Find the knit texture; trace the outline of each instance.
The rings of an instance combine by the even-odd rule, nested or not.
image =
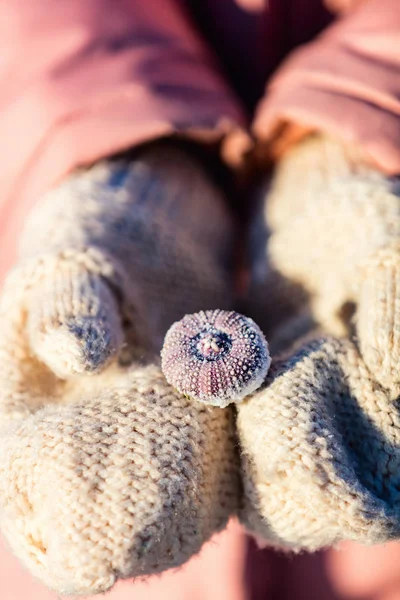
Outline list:
[[[373,258],[365,262],[359,274],[359,282],[360,298],[356,316],[360,347],[366,363],[380,383],[389,390],[394,400],[400,395],[400,244],[380,250]]]
[[[175,392],[166,382],[158,366],[133,367],[129,372],[106,373],[66,387],[62,395],[62,405],[50,404],[2,433],[0,462],[1,527],[13,550],[45,584],[62,594],[93,594],[107,590],[120,578],[145,575],[178,566],[199,550],[206,539],[226,525],[229,515],[236,510],[238,486],[235,469],[232,413],[192,402]]]
[[[245,504],[241,518],[249,529],[278,547],[313,550],[347,539],[370,544],[400,537],[399,459],[400,439],[398,397],[400,393],[399,365],[400,361],[400,200],[396,180],[386,177],[366,163],[359,149],[323,136],[313,136],[299,144],[284,156],[260,194],[261,202],[255,213],[250,237],[251,273],[249,312],[263,326],[274,358],[264,389],[253,394],[238,409],[237,427],[242,450],[242,473],[245,490]],[[284,349],[284,358],[275,358]],[[327,332],[338,337],[327,337]]]
[[[281,274],[273,265],[268,256],[269,241],[271,233],[264,219],[264,205],[265,201],[264,192],[257,200],[253,216],[250,222],[248,239],[249,261],[249,280],[247,296],[244,309],[257,323],[266,335],[272,356],[278,355],[307,333],[315,329],[315,322],[312,317],[309,305],[309,298],[301,287]]]
[[[386,385],[391,385],[387,376],[382,374],[382,354],[391,356],[390,360],[393,364],[397,361],[398,344],[391,345],[389,332],[376,355],[374,349],[378,329],[393,330],[393,322],[400,318],[396,298],[395,286],[387,285],[383,292],[382,281],[379,286],[380,300],[375,284],[369,283],[370,288],[375,287],[373,300],[364,274],[371,280],[383,278],[380,255],[384,250],[386,264],[391,261],[395,265],[400,259],[400,200],[396,180],[387,177],[366,163],[360,149],[325,136],[313,136],[300,143],[287,153],[278,164],[271,180],[267,182],[261,194],[261,204],[254,218],[256,222],[251,239],[251,282],[248,313],[260,322],[275,352],[317,325],[335,336],[350,335],[353,330],[353,307],[358,309],[356,321],[357,333],[362,343],[363,354],[375,376]],[[378,303],[382,301],[395,312],[386,320]],[[284,343],[279,342],[282,335]]]
[[[245,505],[241,518],[249,529],[278,547],[313,550],[334,544],[345,539],[367,544],[378,543],[400,537],[400,416],[398,403],[373,378],[354,344],[346,339],[322,338],[308,343],[290,356],[273,362],[263,389],[256,392],[238,407],[237,427],[243,454],[242,472],[245,491]]]
[[[198,162],[173,145],[151,148],[132,161],[127,158],[109,160],[71,175],[39,203],[28,220],[21,242],[21,260],[6,281],[0,304],[0,526],[14,552],[42,582],[61,594],[92,594],[108,590],[120,578],[143,576],[183,564],[237,511],[239,496],[238,469],[231,412],[191,402],[168,385],[159,368],[156,354],[169,324],[189,311],[231,305],[231,252],[234,227],[222,196]]]
[[[164,336],[171,323],[183,317],[185,313],[207,308],[230,308],[232,304],[232,273],[233,221],[222,194],[206,173],[202,165],[178,147],[165,145],[144,151],[135,161],[124,158],[104,161],[95,165],[88,171],[76,172],[49,193],[35,208],[29,216],[20,242],[20,254],[22,261],[40,261],[49,256],[65,258],[66,252],[74,253],[73,262],[87,262],[87,254],[96,252],[96,270],[109,271],[108,282],[120,298],[120,311],[125,323],[126,334],[135,336],[135,344],[155,353],[160,350]],[[67,273],[63,298],[71,295]],[[82,289],[81,298],[89,292]],[[48,287],[55,292],[54,285]]]

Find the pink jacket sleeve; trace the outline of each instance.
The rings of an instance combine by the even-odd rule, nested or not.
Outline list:
[[[8,0],[0,4],[0,132],[1,163],[0,182],[0,272],[5,261],[9,262],[21,217],[35,200],[61,177],[77,166],[123,150],[136,144],[175,132],[196,137],[208,141],[216,141],[239,129],[244,120],[241,109],[224,82],[209,51],[193,29],[178,0]]]
[[[321,130],[362,145],[367,155],[383,170],[389,174],[400,174],[400,0],[365,0],[352,12],[340,19],[313,42],[294,52],[269,84],[265,98],[260,104],[254,124],[254,133],[271,155],[278,156],[289,145],[309,131]]]

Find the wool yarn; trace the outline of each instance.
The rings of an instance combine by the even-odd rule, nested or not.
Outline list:
[[[400,505],[398,473],[400,441],[399,397],[399,331],[400,199],[396,183],[367,162],[360,149],[323,135],[313,135],[296,145],[283,156],[261,194],[260,210],[254,216],[251,240],[252,266],[248,313],[259,317],[275,357],[264,387],[249,397],[238,408],[237,428],[242,451],[242,474],[245,491],[245,504],[241,517],[247,527],[278,547],[312,551],[347,539],[368,544],[399,538],[400,532]],[[283,350],[283,358],[275,358]]]
[[[188,312],[204,308],[231,307],[233,223],[223,197],[198,161],[173,143],[145,149],[135,158],[125,157],[107,160],[71,174],[39,202],[28,219],[21,240],[20,263],[9,273],[0,302],[0,528],[14,552],[36,577],[59,594],[89,595],[109,590],[118,579],[145,576],[184,564],[237,511],[240,491],[232,412],[193,403],[170,387],[161,372],[157,354],[168,325]]]
[[[318,338],[304,344],[296,351],[273,363],[263,388],[247,398],[238,408],[237,428],[242,450],[242,477],[244,485],[244,506],[241,517],[247,527],[276,547],[312,551],[346,540],[367,544],[380,543],[400,537],[400,494],[399,490],[400,442],[400,413],[398,403],[372,376],[354,343],[347,339]]]

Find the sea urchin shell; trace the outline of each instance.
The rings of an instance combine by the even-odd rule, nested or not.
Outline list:
[[[240,402],[246,396],[257,389],[264,380],[269,368],[271,360],[269,355],[267,342],[261,330],[253,320],[235,312],[230,312],[219,310],[209,310],[186,316],[181,320],[173,324],[166,335],[161,353],[162,369],[168,382],[181,392],[196,400],[216,406],[224,407],[233,402]]]

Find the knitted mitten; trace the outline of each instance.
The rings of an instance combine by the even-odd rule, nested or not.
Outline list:
[[[263,326],[271,345],[273,356],[295,341],[297,345],[283,359],[274,361],[265,388],[249,397],[238,409],[238,429],[242,450],[246,505],[242,518],[249,528],[276,545],[313,550],[346,538],[372,544],[400,536],[400,502],[398,472],[400,441],[400,420],[397,399],[400,381],[399,359],[400,345],[400,199],[396,192],[396,183],[369,166],[356,149],[323,137],[313,137],[298,145],[282,159],[270,184],[264,202],[264,219],[253,230],[252,241],[264,241],[264,245],[253,245],[254,258],[249,299],[254,314]],[[295,339],[316,327],[342,337],[308,341]],[[345,340],[351,335],[355,341]]]
[[[221,195],[196,160],[171,144],[145,150],[137,158],[108,160],[70,176],[40,202],[30,216],[21,240],[21,260],[6,282],[0,306],[0,525],[12,549],[39,579],[59,593],[92,594],[110,589],[117,579],[155,573],[184,563],[217,530],[223,528],[237,505],[238,482],[231,412],[191,402],[168,386],[154,357],[170,324],[188,312],[231,305],[231,266],[232,222]]]
[[[264,215],[257,227],[264,230],[264,245],[258,243],[252,270],[252,290],[249,296],[253,311],[273,342],[274,334],[271,330],[278,324],[288,330],[287,313],[294,315],[290,328],[297,338],[299,316],[303,318],[304,329],[308,317],[308,328],[316,323],[330,333],[340,336],[348,335],[352,331],[354,307],[356,311],[355,324],[363,357],[374,376],[395,395],[400,394],[400,371],[397,366],[400,358],[400,294],[396,291],[400,280],[400,189],[397,180],[386,177],[367,163],[358,149],[322,136],[305,140],[285,155],[277,167],[272,182],[268,183],[264,205]],[[281,309],[276,316],[275,305]],[[282,330],[277,333],[278,338],[283,334]]]
[[[263,389],[257,392],[238,407],[237,427],[243,453],[243,477],[245,492],[245,506],[241,517],[247,527],[273,545],[298,550],[314,550],[347,539],[367,544],[378,543],[400,537],[400,412],[398,404],[373,378],[354,344],[346,339],[322,338],[309,342],[289,357],[274,361]]]

